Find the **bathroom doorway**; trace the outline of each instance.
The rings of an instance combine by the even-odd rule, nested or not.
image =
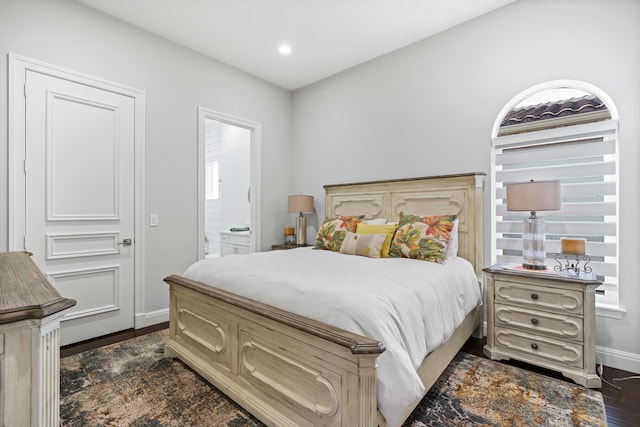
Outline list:
[[[251,219],[255,215],[256,189],[251,185],[255,178],[253,155],[256,150],[256,126],[248,126],[246,122],[200,108],[200,160],[199,164],[200,192],[200,218],[199,225],[201,240],[199,247],[200,258],[221,256],[221,233],[238,233],[252,237],[243,241],[249,242],[246,251],[251,252],[255,246],[255,222]]]

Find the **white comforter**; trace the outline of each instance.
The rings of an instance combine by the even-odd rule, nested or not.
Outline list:
[[[292,312],[342,328],[381,341],[388,349],[378,357],[377,379],[378,407],[390,426],[399,422],[405,407],[420,398],[425,391],[416,370],[427,354],[443,343],[463,320],[482,300],[476,276],[470,263],[458,257],[443,265],[424,261],[394,258],[375,259],[308,248],[299,248],[286,251],[275,251],[201,260],[189,267],[185,277]]]

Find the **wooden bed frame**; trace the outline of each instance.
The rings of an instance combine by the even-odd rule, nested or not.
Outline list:
[[[172,274],[164,280],[170,285],[170,336],[164,352],[168,356],[178,358],[267,425],[276,427],[297,426],[386,427],[386,422],[377,410],[376,387],[376,357],[385,350],[383,343],[310,319]],[[416,214],[459,213],[459,255],[473,264],[482,288],[482,196],[484,181],[483,172],[458,175],[325,186],[326,215],[366,214],[366,218],[382,217],[397,222],[400,212]],[[465,342],[481,324],[482,310],[480,306],[470,313],[445,343],[427,356],[418,371],[426,389],[430,388]],[[419,401],[408,402],[404,418],[408,417]]]

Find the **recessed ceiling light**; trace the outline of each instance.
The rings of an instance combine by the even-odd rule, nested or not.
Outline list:
[[[278,49],[281,54],[286,55],[290,54],[292,50],[290,46],[285,44],[281,45],[280,45]]]

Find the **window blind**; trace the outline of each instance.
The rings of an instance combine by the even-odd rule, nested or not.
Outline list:
[[[496,261],[500,263],[522,263],[522,220],[529,215],[524,212],[507,212],[506,207],[506,184],[536,180],[560,180],[562,188],[562,207],[560,211],[539,212],[538,216],[545,219],[545,244],[547,267],[551,270],[557,263],[554,258],[560,251],[560,237],[586,238],[586,253],[591,259],[588,265],[603,283],[604,295],[597,295],[596,303],[618,306],[618,179],[617,120],[610,119],[605,121],[499,137],[493,139],[493,200],[494,252]]]

